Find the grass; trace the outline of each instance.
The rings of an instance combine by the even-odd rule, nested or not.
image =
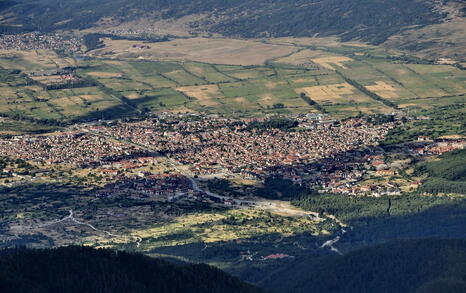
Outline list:
[[[338,118],[360,114],[387,113],[393,110],[346,84],[341,75],[335,73],[335,69],[345,76],[354,80],[372,92],[404,109],[427,109],[452,103],[463,103],[466,90],[466,73],[456,67],[447,65],[409,64],[400,64],[392,61],[389,55],[375,48],[356,45],[338,45],[335,41],[318,43],[318,50],[299,46],[311,46],[316,40],[282,40],[274,43],[291,44],[303,50],[283,58],[269,59],[266,65],[253,65],[243,66],[180,60],[163,61],[138,60],[127,58],[123,60],[97,58],[81,61],[77,74],[96,81],[100,87],[92,87],[46,91],[39,86],[29,84],[20,74],[4,74],[0,76],[0,113],[17,113],[28,117],[44,119],[77,119],[81,117],[116,117],[122,113],[145,109],[177,111],[201,111],[231,115],[261,116],[265,113],[303,113],[315,110],[298,97],[301,92],[305,92],[331,114]],[[1,59],[10,69],[28,67],[39,69],[51,68],[51,64],[74,64],[73,60],[39,51],[38,53],[8,53],[10,57]],[[225,40],[208,42],[199,38],[197,43],[189,43],[192,47],[223,44]],[[177,51],[178,41],[171,43]],[[284,108],[275,108],[276,104],[283,104]],[[165,49],[168,44],[159,44]],[[247,43],[238,42],[239,47]],[[98,113],[105,112],[105,116]]]
[[[197,243],[211,243],[224,242],[258,237],[270,234],[275,234],[285,236],[306,233],[318,236],[321,232],[319,226],[320,220],[314,220],[308,217],[293,217],[281,216],[264,211],[253,209],[234,209],[232,210],[213,212],[202,212],[189,214],[174,218],[168,222],[153,225],[147,228],[130,231],[129,238],[110,239],[112,240],[97,238],[89,239],[94,242],[89,244],[108,245],[121,245],[138,237],[144,239],[140,248],[144,251],[149,251],[161,247],[183,245]]]
[[[17,135],[32,134],[36,134],[55,131],[61,128],[53,126],[48,126],[36,124],[30,122],[24,121],[20,121],[4,120],[0,122],[0,136]]]

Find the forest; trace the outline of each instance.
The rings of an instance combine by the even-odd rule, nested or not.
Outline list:
[[[428,177],[425,181],[421,189],[421,191],[434,194],[441,193],[453,193],[466,194],[466,167],[465,163],[466,157],[466,150],[458,150],[456,151],[450,152],[440,156],[439,160],[422,164],[417,168],[416,172],[419,174],[427,173]]]
[[[273,289],[277,292],[291,292],[295,293],[308,292],[343,292],[348,293],[352,292],[405,293],[433,293],[448,292],[455,293],[466,292],[466,241],[462,240],[433,239],[394,241],[380,245],[351,252],[342,256],[328,256],[317,260],[313,257],[306,257],[297,259],[278,269],[260,284],[266,288]]]
[[[19,248],[0,251],[0,292],[8,292],[12,293],[21,292],[29,293],[50,292],[142,292],[172,293],[176,292],[185,293],[258,293],[262,291],[235,278],[217,269],[207,265],[176,264],[160,259],[155,259],[140,254],[85,247],[72,246],[53,249],[29,249]]]
[[[208,17],[190,24],[193,29],[206,30],[228,36],[239,36],[248,38],[293,36],[297,37],[312,36],[318,33],[323,36],[332,35],[340,35],[343,40],[359,39],[377,44],[411,26],[424,26],[440,22],[446,15],[434,9],[430,1],[400,0],[385,1],[381,0],[347,1],[343,0],[311,1],[274,1],[262,0],[258,1],[246,0],[237,1],[203,0],[152,1],[148,0],[134,1],[123,0],[111,1],[107,0],[103,1],[78,0],[65,2],[58,0],[34,1],[28,0],[19,2],[4,1],[0,11],[5,14],[11,13],[15,16],[0,24],[3,31],[17,32],[19,27],[25,30],[53,31],[63,29],[83,29],[91,27],[103,17],[112,17],[121,21],[130,21],[145,15],[155,16],[161,19],[176,19],[188,15],[203,14]]]

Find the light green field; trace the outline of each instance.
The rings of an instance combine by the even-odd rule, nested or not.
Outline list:
[[[383,99],[393,102],[401,108],[426,108],[446,105],[451,102],[463,103],[466,90],[466,72],[450,65],[404,64],[390,59],[388,54],[370,47],[348,47],[328,46],[324,44],[319,49],[319,55],[300,56],[303,66],[285,64],[288,59],[294,62],[292,58],[282,58],[282,63],[270,62],[265,65],[254,65],[248,66],[211,64],[191,61],[171,61],[123,60],[90,58],[79,63],[69,58],[60,58],[56,54],[39,51],[34,53],[4,53],[0,59],[0,67],[4,68],[0,77],[0,113],[10,113],[40,119],[75,119],[93,117],[116,117],[124,113],[129,115],[139,110],[199,111],[211,113],[236,114],[255,116],[267,113],[302,113],[316,111],[317,107],[308,105],[299,95],[304,92],[334,117],[346,117],[363,113],[389,113],[395,109],[346,84],[345,78],[351,79]],[[55,90],[46,90],[29,82],[19,74],[8,74],[8,70],[14,69],[45,70],[73,64],[80,65],[77,74],[95,82],[98,86]]]

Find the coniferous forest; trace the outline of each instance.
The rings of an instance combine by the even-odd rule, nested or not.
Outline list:
[[[16,249],[4,250],[0,252],[0,292],[16,293],[77,292],[82,293],[89,292],[144,292],[171,293],[175,292],[198,293],[255,293],[264,292],[227,274],[220,270],[207,265],[187,265],[175,264],[159,259],[151,258],[140,254],[84,247],[71,246],[62,248],[33,250],[20,248]]]

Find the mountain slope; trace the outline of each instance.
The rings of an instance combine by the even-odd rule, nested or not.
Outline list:
[[[138,254],[133,254],[108,250],[95,250],[91,248],[79,247],[68,247],[49,250],[24,250],[26,249],[0,251],[0,292],[7,292],[11,293],[20,292],[110,292],[114,293],[123,292],[171,292],[228,293],[258,293],[262,291],[242,282],[215,268],[205,265],[177,265],[158,259],[154,259]]]
[[[16,28],[18,24],[25,30],[37,30],[49,31],[57,29],[81,29],[91,27],[103,18],[109,17],[118,23],[146,17],[156,20],[163,19],[174,19],[190,15],[201,15],[200,20],[191,24],[196,30],[206,30],[229,36],[254,37],[305,36],[326,35],[340,35],[344,40],[357,39],[374,43],[381,43],[391,36],[404,31],[410,27],[419,27],[440,23],[447,16],[447,12],[435,8],[439,5],[433,0],[361,0],[357,1],[337,0],[283,0],[279,1],[265,0],[177,0],[173,1],[163,0],[154,1],[150,0],[104,0],[100,1],[80,0],[17,0],[1,2],[0,6],[2,19],[1,24],[4,30]]]
[[[397,241],[352,252],[342,256],[328,257],[320,260],[310,259],[297,259],[277,271],[269,277],[261,282],[262,287],[276,290],[276,292],[289,292],[297,293],[306,292],[325,293],[350,292],[403,292],[466,292],[466,240],[458,240],[428,239],[424,240]]]

